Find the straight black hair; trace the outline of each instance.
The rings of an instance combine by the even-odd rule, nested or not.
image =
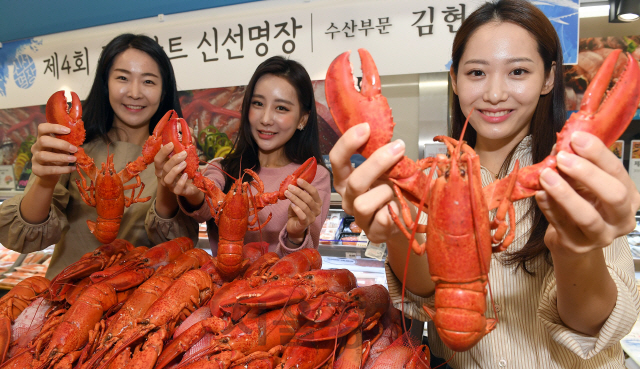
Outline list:
[[[160,45],[154,40],[147,36],[127,33],[117,36],[106,45],[100,54],[93,84],[88,96],[83,105],[83,121],[85,122],[86,136],[85,142],[89,142],[97,138],[101,138],[108,143],[112,143],[107,134],[113,126],[114,112],[109,101],[108,85],[109,73],[115,58],[123,52],[131,48],[139,50],[150,56],[157,64],[161,73],[162,85],[162,97],[158,109],[150,120],[149,135],[153,132],[156,125],[166,112],[173,108],[181,118],[182,112],[179,103],[175,75],[170,60]]]

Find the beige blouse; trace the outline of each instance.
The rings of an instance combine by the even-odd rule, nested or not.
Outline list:
[[[608,247],[603,250],[608,268],[618,290],[616,306],[598,335],[593,337],[579,333],[565,326],[559,316],[556,303],[556,284],[553,267],[539,257],[530,267],[537,273],[532,277],[520,270],[515,272],[515,266],[504,266],[500,261],[500,254],[493,254],[490,267],[489,278],[499,319],[496,329],[487,335],[473,348],[465,352],[455,354],[442,343],[433,324],[421,306],[425,304],[434,307],[434,297],[423,298],[406,291],[404,309],[406,315],[422,321],[428,321],[428,335],[430,347],[435,355],[446,360],[454,356],[448,364],[456,368],[625,368],[622,348],[619,342],[632,328],[640,311],[640,300],[636,285],[633,261],[626,236],[617,239]],[[525,246],[532,219],[524,216],[532,199],[527,199],[514,203],[517,219],[516,238],[507,251],[512,251]],[[395,276],[387,262],[386,269],[388,286],[395,307],[401,308],[402,282]],[[519,159],[522,167],[532,164],[529,136],[520,143],[516,150],[515,158]],[[482,183],[484,187],[493,181],[493,176],[482,167]],[[488,293],[486,317],[494,317]]]
[[[68,265],[79,260],[82,255],[97,248],[101,244],[89,231],[86,221],[91,220],[95,221],[97,217],[96,209],[86,204],[82,199],[75,180],[79,178],[78,173],[74,172],[61,177],[55,188],[48,219],[40,224],[29,224],[21,216],[19,208],[23,195],[17,195],[3,202],[0,206],[0,243],[7,248],[23,253],[38,251],[55,244],[55,250],[46,277],[50,279],[55,276]],[[197,242],[198,238],[198,224],[190,217],[180,211],[171,219],[160,218],[155,211],[155,199],[157,184],[153,163],[139,174],[145,186],[140,198],[151,196],[150,200],[143,203],[135,203],[125,209],[120,226],[118,237],[127,240],[136,246],[150,246],[179,237],[186,236]],[[125,165],[141,155],[142,147],[137,145],[125,142],[116,142],[108,146],[102,140],[98,139],[82,146],[100,170],[101,163],[106,163],[108,152],[114,154],[114,165],[117,172],[123,169]],[[34,175],[31,176],[25,192],[31,187]],[[126,191],[126,195],[130,197],[130,191]]]

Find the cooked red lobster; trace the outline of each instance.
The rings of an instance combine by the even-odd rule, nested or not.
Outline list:
[[[396,215],[392,213],[394,220],[410,241],[414,251],[421,256],[426,250],[432,279],[435,283],[435,309],[425,308],[432,319],[444,343],[454,351],[467,351],[495,327],[498,319],[485,319],[486,291],[491,254],[506,249],[513,239],[515,220],[512,202],[533,195],[540,189],[539,176],[544,168],[556,169],[556,157],[552,155],[535,165],[514,171],[507,177],[482,189],[479,158],[470,146],[447,137],[439,136],[434,140],[445,142],[450,154],[415,161],[405,157],[385,174],[394,184],[394,189],[401,202],[406,198],[428,214],[428,226],[420,226],[412,219],[406,202],[402,204],[404,223],[410,228],[427,234],[427,244],[418,244]],[[370,140],[358,151],[367,158],[376,150],[389,142],[393,134],[394,123],[387,100],[381,93],[380,79],[371,55],[365,49],[359,49],[363,74],[361,91],[355,91],[348,52],[337,57],[328,69],[326,80],[326,97],[334,120],[342,132],[357,124],[368,122],[371,129]],[[586,91],[580,111],[571,115],[558,137],[556,151],[570,151],[570,136],[573,131],[583,131],[597,135],[608,147],[622,134],[632,119],[640,99],[640,69],[637,62],[631,56],[622,75],[603,101],[617,59],[620,54],[619,50],[611,53]],[[498,207],[495,221],[489,220],[489,210]],[[427,168],[437,172],[436,180],[423,172]],[[509,226],[504,222],[509,212]]]

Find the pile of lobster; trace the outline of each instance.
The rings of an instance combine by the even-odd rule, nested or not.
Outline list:
[[[415,162],[405,156],[386,173],[401,204],[403,221],[388,207],[395,222],[409,240],[412,249],[419,255],[427,253],[430,274],[435,286],[435,308],[423,307],[433,321],[443,342],[454,351],[467,351],[496,327],[497,319],[485,319],[487,282],[492,253],[505,250],[514,239],[515,221],[513,202],[533,195],[540,189],[539,176],[546,167],[556,171],[556,155],[550,155],[540,163],[521,169],[515,168],[509,176],[482,189],[479,158],[471,147],[460,141],[444,136],[437,136],[433,140],[445,142],[449,154],[420,160]],[[597,136],[609,147],[620,137],[631,121],[640,101],[640,69],[637,61],[629,54],[625,67],[614,86],[607,92],[621,50],[615,50],[607,57],[585,92],[579,111],[571,115],[558,135],[556,150],[573,153],[569,142],[573,131],[585,131]],[[358,151],[367,158],[376,150],[390,142],[395,124],[387,100],[381,93],[380,79],[371,55],[365,49],[359,49],[363,75],[360,92],[354,88],[353,75],[348,52],[337,57],[328,69],[326,80],[326,94],[329,107],[336,123],[342,132],[358,124],[366,122],[370,125],[370,139]],[[427,213],[428,221],[424,226],[414,219],[405,199],[409,200],[419,211]],[[414,237],[415,232],[427,233],[427,244],[418,244]],[[489,211],[498,208],[493,221],[489,217]],[[426,169],[436,176],[424,174]]]
[[[150,248],[136,247],[121,239],[100,247],[64,270],[50,282],[43,277],[33,277],[23,281],[0,300],[0,358],[3,368],[156,368],[387,368],[390,361],[396,368],[401,359],[411,368],[428,368],[428,349],[414,350],[403,344],[390,345],[394,341],[402,341],[399,311],[390,307],[389,294],[385,287],[378,285],[357,288],[355,276],[347,269],[321,270],[322,259],[316,250],[306,249],[281,257],[250,245],[243,250],[249,262],[234,281],[224,282],[218,276],[211,256],[201,249],[194,249],[189,238],[180,238]]]

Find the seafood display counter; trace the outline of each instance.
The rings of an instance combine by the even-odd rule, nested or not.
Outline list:
[[[28,254],[22,254],[8,249],[0,244],[0,290],[9,290],[24,279],[35,276],[44,276],[47,270],[49,262],[53,253],[53,245],[46,249]]]
[[[47,270],[49,262],[53,253],[53,245],[43,250],[27,254],[22,254],[8,249],[0,243],[0,296],[24,279],[35,276],[44,276]],[[17,194],[21,194],[23,191],[0,191],[0,204],[5,200]]]

